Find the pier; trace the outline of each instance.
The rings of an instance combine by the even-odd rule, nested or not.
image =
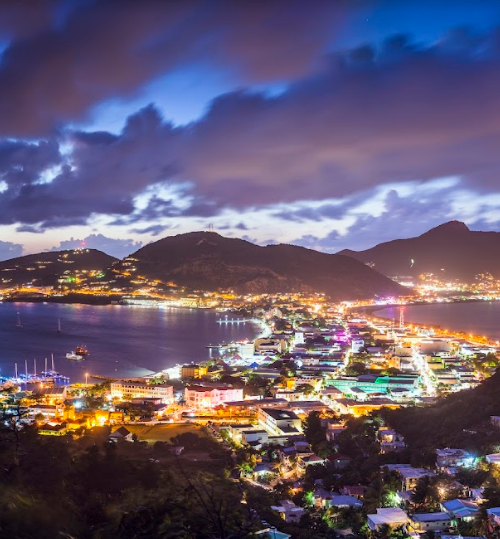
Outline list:
[[[219,324],[224,324],[243,323],[252,322],[255,320],[249,319],[218,319],[216,322]]]

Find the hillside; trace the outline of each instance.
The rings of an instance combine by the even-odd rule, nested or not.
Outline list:
[[[411,407],[390,411],[384,411],[385,420],[396,430],[404,436],[406,441],[413,450],[425,451],[441,447],[460,447],[473,450],[492,451],[492,445],[500,444],[500,429],[494,428],[490,421],[490,416],[500,415],[500,369],[493,375],[476,388],[458,392],[441,399],[434,405],[427,407]]]
[[[225,238],[213,232],[195,232],[165,238],[142,248],[132,255],[138,274],[153,279],[159,279],[165,282],[172,281],[179,285],[200,290],[232,289],[239,292],[268,293],[291,291],[314,292],[323,292],[336,299],[353,299],[377,296],[400,295],[409,291],[364,265],[346,256],[325,254],[304,248],[290,245],[274,245],[262,247],[240,239]],[[119,263],[115,269],[121,269]]]
[[[456,221],[452,221],[432,229],[418,237],[409,239],[401,239],[379,244],[372,248],[359,252],[348,250],[341,251],[339,254],[352,257],[364,263],[368,263],[379,272],[387,276],[411,276],[415,277],[423,273],[432,273],[450,279],[458,279],[464,282],[471,282],[477,274],[488,272],[500,279],[500,232],[488,232],[472,231],[463,223]]]
[[[66,274],[90,270],[104,270],[114,263],[117,259],[98,250],[92,249],[84,249],[82,250],[73,250],[46,252],[16,258],[0,262],[0,287],[9,287],[29,283],[38,286],[52,286],[57,284],[57,280]]]

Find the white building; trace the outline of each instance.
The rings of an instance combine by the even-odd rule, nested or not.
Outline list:
[[[382,526],[386,525],[392,528],[396,528],[405,525],[409,520],[407,515],[401,508],[377,508],[377,514],[367,514],[367,522],[370,529],[375,530],[380,529]]]
[[[272,436],[292,436],[301,434],[302,430],[302,424],[300,419],[293,411],[281,409],[269,409],[259,408],[258,413],[258,419],[261,426]]]
[[[161,402],[165,404],[170,404],[174,402],[173,387],[169,385],[161,384],[148,384],[144,382],[120,381],[111,383],[110,393],[112,398],[117,398],[125,400],[131,400],[137,398],[148,398],[161,399]]]

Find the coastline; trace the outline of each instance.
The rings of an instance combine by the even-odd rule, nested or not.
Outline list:
[[[443,320],[438,323],[422,319],[418,320],[405,320],[405,326],[416,326],[425,329],[431,329],[439,336],[451,337],[459,338],[475,344],[479,344],[496,348],[498,348],[500,341],[500,336],[491,335],[484,335],[489,332],[486,328],[479,334],[477,328],[472,332],[457,328],[452,321]],[[419,306],[428,307],[439,306],[443,307],[455,304],[473,303],[478,304],[484,304],[499,303],[499,300],[476,300],[472,301],[463,301],[440,303],[434,303],[422,302],[403,305],[397,304],[382,306],[369,306],[366,310],[362,311],[370,318],[381,320],[389,323],[394,321],[394,317],[390,318],[377,314],[386,309],[397,309],[400,307],[408,307]],[[449,329],[443,329],[447,326]]]

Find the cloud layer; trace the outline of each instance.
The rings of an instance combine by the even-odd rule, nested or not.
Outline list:
[[[234,233],[253,229],[252,215],[267,215],[268,225],[260,223],[259,239],[277,235],[269,226],[282,226],[288,239],[330,250],[349,238],[357,244],[413,231],[468,212],[457,201],[461,192],[473,197],[491,196],[485,213],[477,209],[466,217],[485,226],[499,222],[500,205],[494,196],[500,192],[500,31],[452,30],[435,43],[421,43],[399,34],[379,43],[341,50],[334,43],[352,14],[379,5],[373,2],[274,0],[267,2],[200,1],[167,2],[122,0],[33,3],[5,1],[0,8],[0,132],[0,225],[15,226],[20,234],[62,230],[97,222],[124,229],[133,236],[154,237],[189,222],[198,227],[213,219]],[[212,100],[202,117],[186,125],[174,125],[152,104],[127,116],[119,133],[85,130],[77,125],[108,99],[130,99],[150,82],[169,73],[181,73],[185,68],[217,71],[232,79],[234,89]],[[436,178],[455,177],[453,186],[429,192],[426,186]],[[390,187],[395,184],[408,186],[406,193]],[[307,224],[301,236],[293,231]],[[227,214],[238,216],[228,225]],[[325,224],[321,235],[314,225]],[[432,198],[438,190],[443,199]]]
[[[81,239],[62,240],[59,245],[52,248],[53,251],[68,250],[82,248],[98,249],[106,253],[121,259],[134,252],[142,246],[142,242],[134,242],[134,240],[110,238],[100,234],[93,234]]]

